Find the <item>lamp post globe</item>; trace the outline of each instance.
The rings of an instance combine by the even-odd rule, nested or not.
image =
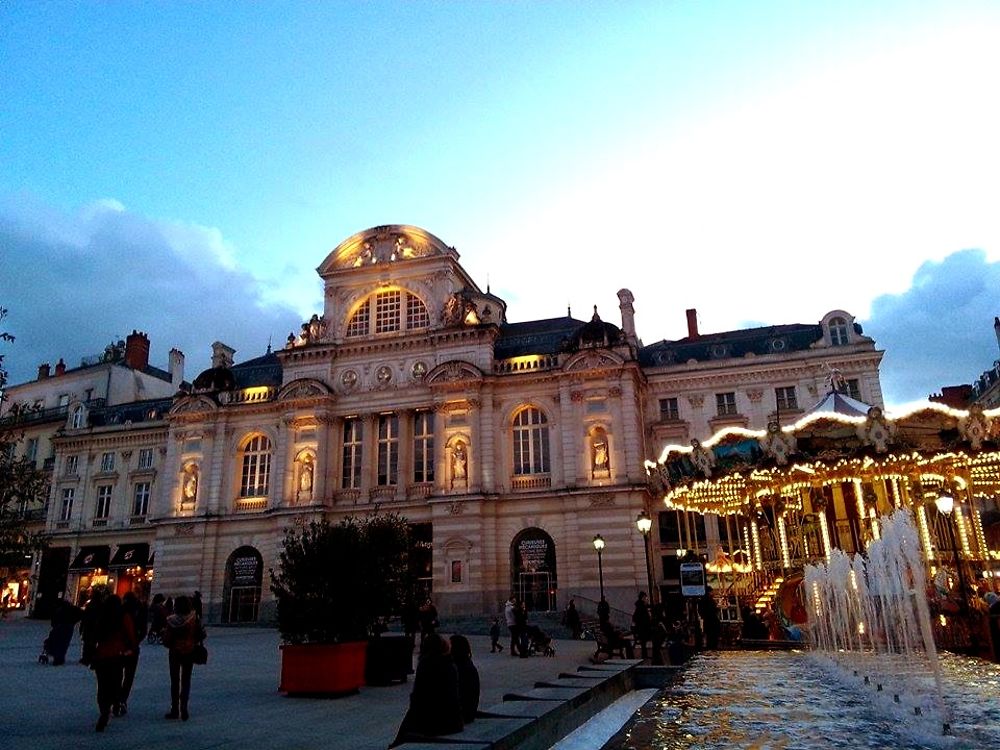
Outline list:
[[[603,538],[599,533],[593,537],[593,545],[598,554],[599,572],[600,600],[604,602],[603,564],[602,566],[602,552],[605,546],[605,542]]]
[[[656,599],[655,594],[649,549],[649,536],[652,525],[652,519],[644,508],[638,515],[636,519],[636,525],[643,538],[643,544],[646,567],[648,591],[651,604],[655,603]]]

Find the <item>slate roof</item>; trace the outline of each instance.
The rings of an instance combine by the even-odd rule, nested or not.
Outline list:
[[[238,388],[245,388],[255,386],[280,386],[283,381],[283,372],[281,364],[275,352],[269,352],[259,357],[234,365],[231,369]]]
[[[500,335],[495,344],[494,353],[495,359],[504,359],[532,354],[554,354],[560,352],[577,330],[584,326],[584,322],[565,315],[565,317],[515,323],[506,323],[500,326]]]
[[[824,333],[820,324],[787,324],[700,335],[694,338],[688,337],[675,341],[663,341],[643,347],[639,354],[640,365],[650,367],[683,364],[690,360],[705,361],[740,358],[751,352],[756,355],[779,354],[808,350],[813,343],[821,339]]]
[[[173,402],[172,397],[139,401],[95,409],[88,414],[90,426],[123,425],[127,423],[137,423],[160,420],[164,419]]]

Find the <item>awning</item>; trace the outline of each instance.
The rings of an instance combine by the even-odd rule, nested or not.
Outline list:
[[[101,546],[85,546],[81,548],[69,568],[69,571],[91,571],[98,568],[107,569],[110,557],[110,547],[103,545]]]
[[[146,566],[149,561],[149,543],[134,543],[132,544],[120,544],[108,567],[113,569],[116,568],[127,568],[137,566]]]

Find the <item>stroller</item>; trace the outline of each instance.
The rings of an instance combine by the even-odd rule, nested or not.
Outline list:
[[[545,634],[538,626],[532,625],[526,626],[526,634],[528,642],[528,652],[531,654],[540,653],[546,656],[554,657],[556,653],[552,643],[552,639]]]

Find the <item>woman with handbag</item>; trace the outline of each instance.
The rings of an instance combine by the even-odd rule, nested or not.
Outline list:
[[[162,635],[164,644],[168,649],[168,655],[170,675],[171,708],[165,715],[166,719],[181,719],[185,721],[189,719],[189,701],[191,678],[196,652],[204,652],[203,642],[206,636],[205,630],[193,609],[191,601],[187,596],[178,596],[174,603],[174,612],[167,619]]]

